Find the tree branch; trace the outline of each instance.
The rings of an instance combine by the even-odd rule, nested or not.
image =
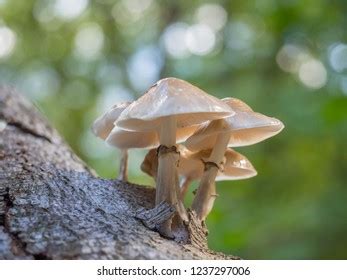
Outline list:
[[[0,133],[0,259],[232,259],[236,258],[211,251],[205,246],[187,244],[183,245],[161,237],[158,233],[147,229],[135,216],[140,209],[151,209],[154,204],[155,189],[119,181],[97,178],[92,170],[75,155],[58,134],[27,100],[10,88],[2,87],[0,91],[0,120],[8,125]]]

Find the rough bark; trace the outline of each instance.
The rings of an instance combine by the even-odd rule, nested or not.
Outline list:
[[[139,210],[152,208],[154,204],[155,189],[114,180],[99,179],[92,170],[75,155],[58,134],[32,105],[23,97],[10,88],[2,87],[0,93],[0,259],[234,259],[235,257],[213,252],[199,242],[193,240],[192,244],[179,244],[174,241],[163,238],[156,232],[147,228],[135,217]]]

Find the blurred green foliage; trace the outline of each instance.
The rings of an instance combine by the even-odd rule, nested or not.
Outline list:
[[[236,149],[249,158],[258,171],[258,176],[249,180],[217,183],[219,195],[214,209],[207,222],[210,230],[209,241],[211,248],[250,259],[334,259],[347,258],[347,148],[347,2],[343,0],[297,0],[215,1],[89,0],[0,0],[0,82],[14,85],[31,98],[47,116],[78,154],[102,176],[116,177],[118,151],[108,147],[89,132],[93,120],[115,102],[134,99],[155,81],[162,77],[172,76],[185,79],[217,97],[233,96],[242,99],[257,111],[281,119],[286,126],[285,130],[275,137],[254,146]],[[143,184],[153,184],[152,180],[138,170],[145,151],[131,151],[131,181]]]

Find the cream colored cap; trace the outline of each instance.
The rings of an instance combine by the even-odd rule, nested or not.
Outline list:
[[[182,145],[181,144],[180,151],[180,159],[178,169],[179,175],[195,180],[201,178],[203,174],[204,170],[204,164],[202,160],[203,155],[207,154],[205,153],[207,152],[203,151],[199,153],[193,153],[191,152],[186,148]]]
[[[155,178],[157,173],[158,165],[158,161],[157,150],[155,149],[151,149],[146,155],[140,167],[143,172],[152,177]]]
[[[243,155],[229,148],[226,152],[224,156],[225,158],[224,169],[223,171],[218,173],[216,180],[217,181],[232,180],[236,180],[245,179],[253,177],[257,175],[257,172],[249,160]]]
[[[178,170],[179,174],[183,176],[189,175],[195,178],[200,178],[203,172],[204,167],[203,163],[199,157],[189,157],[192,153],[188,150],[182,145],[177,145],[177,150],[179,151],[180,155]],[[158,158],[156,149],[151,149],[146,155],[141,165],[141,170],[145,173],[152,177],[156,176],[158,165]]]
[[[106,143],[112,146],[116,147],[120,149],[141,148],[153,148],[159,145],[158,142],[158,138],[155,132],[142,132],[126,131],[119,128],[115,126],[110,133],[106,139]]]
[[[256,171],[250,162],[246,157],[230,148],[228,148],[224,155],[223,164],[224,168],[223,171],[219,171],[216,178],[216,181],[233,180],[237,180],[249,178],[257,175]],[[198,179],[202,177],[204,170],[204,166],[203,162],[208,160],[212,151],[213,150],[203,150],[196,153],[191,153],[186,155],[179,168],[179,173],[184,176],[189,177],[193,179]]]
[[[174,78],[167,78],[159,81],[154,85],[142,96],[131,104],[121,115],[117,121],[116,125],[126,130],[141,131],[147,131],[159,129],[162,121],[165,117],[176,116],[177,126],[179,128],[200,124],[207,121],[230,116],[234,114],[232,110],[228,105],[217,98],[207,94],[207,93],[185,81]]]
[[[233,98],[226,98],[221,100],[231,107],[235,111],[235,115],[219,121],[213,121],[202,124],[192,136],[188,138],[185,144],[187,148],[193,151],[197,151],[205,149],[209,149],[213,148],[219,133],[231,132],[231,136],[228,145],[231,147],[237,147],[246,146],[258,143],[279,133],[284,127],[283,123],[276,118],[268,117],[262,114],[255,112],[246,104],[240,100]]]
[[[151,149],[160,146],[158,135],[155,131],[130,131],[124,130],[114,125],[114,127],[106,139],[106,142],[110,145],[116,147],[120,149],[141,148]],[[177,130],[176,134],[177,144],[184,141],[195,132],[197,126],[191,126],[189,127],[184,127]]]
[[[104,114],[95,120],[92,126],[92,132],[98,137],[104,140],[106,139],[112,130],[114,126],[114,123],[118,118],[125,108],[126,108],[132,103],[130,102],[124,102],[113,105],[105,114]]]

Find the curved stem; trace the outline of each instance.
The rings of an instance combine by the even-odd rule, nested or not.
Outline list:
[[[215,183],[215,178],[218,172],[218,168],[216,166],[212,166],[207,170],[205,171],[202,177],[194,199],[192,205],[192,210],[196,212],[197,217],[199,221],[204,221],[208,215],[211,211],[213,207],[214,202],[217,196],[216,192]]]
[[[215,179],[217,175],[219,169],[218,167],[223,160],[224,154],[226,150],[228,143],[230,139],[230,133],[221,133],[217,136],[217,140],[212,151],[208,161],[216,165],[211,164],[207,165],[198,187],[197,192],[192,204],[192,210],[196,211],[197,217],[200,221],[204,221],[212,209],[215,200],[217,196],[215,186]]]
[[[121,157],[119,171],[118,179],[124,181],[128,181],[128,151],[127,149],[123,149],[122,151],[121,149]]]

